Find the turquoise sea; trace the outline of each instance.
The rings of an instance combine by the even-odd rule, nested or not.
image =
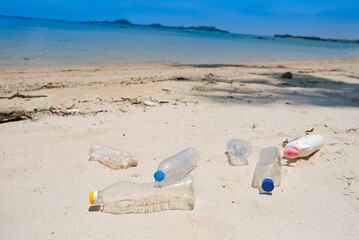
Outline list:
[[[116,63],[143,63],[155,61],[161,61],[172,64],[195,63],[213,63],[279,60],[336,59],[351,59],[359,57],[359,44],[325,42],[296,39],[289,39],[239,34],[232,34],[212,32],[165,29],[124,26],[116,24],[96,24],[33,19],[0,16],[0,68],[15,67],[59,66]]]

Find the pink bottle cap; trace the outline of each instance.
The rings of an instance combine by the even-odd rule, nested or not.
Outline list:
[[[298,157],[300,152],[300,149],[298,147],[294,146],[295,147],[291,147],[284,150],[284,156],[291,159],[294,158]]]

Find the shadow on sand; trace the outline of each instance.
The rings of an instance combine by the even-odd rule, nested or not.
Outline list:
[[[257,73],[255,79],[247,76],[242,78],[228,80],[219,78],[215,75],[211,74],[203,78],[190,79],[183,77],[178,77],[172,80],[187,82],[198,82],[199,84],[191,90],[190,94],[203,96],[219,102],[234,104],[240,102],[254,104],[265,104],[282,101],[289,105],[293,104],[302,105],[310,105],[330,107],[340,107],[344,106],[355,107],[359,107],[359,83],[351,83],[337,80],[338,76],[333,76],[329,78],[318,77],[310,74],[294,74],[292,79],[281,78],[279,73]],[[195,65],[195,67],[206,67],[210,68],[217,67],[249,67],[244,65],[206,64],[199,65]],[[342,77],[354,79],[359,79],[359,77],[348,75],[343,75]]]

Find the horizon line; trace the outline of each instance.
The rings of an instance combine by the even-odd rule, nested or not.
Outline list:
[[[174,26],[170,26],[162,25],[161,23],[157,23],[143,24],[134,23],[125,18],[119,18],[115,20],[111,21],[107,20],[88,20],[84,21],[68,20],[57,19],[43,18],[34,17],[16,16],[5,15],[0,13],[0,17],[18,18],[23,19],[30,19],[34,20],[51,21],[57,22],[74,23],[83,23],[100,22],[104,22],[113,23],[114,21],[121,20],[125,20],[136,26],[143,26],[152,27],[148,25],[155,24],[159,24],[165,28],[167,27],[171,28],[172,27],[176,28],[181,27],[185,27],[180,25]],[[255,34],[237,33],[231,32],[226,30],[220,29],[215,26],[207,26],[201,25],[203,26],[188,26],[188,28],[193,27],[213,27],[221,31],[225,31],[229,34],[236,34],[252,36],[274,37],[276,37],[276,35],[287,35],[294,38],[318,38],[322,40],[334,40],[353,41],[359,41],[359,39],[355,39],[349,40],[350,39],[330,38],[322,38],[315,36],[296,36],[289,34],[283,34],[263,35]]]

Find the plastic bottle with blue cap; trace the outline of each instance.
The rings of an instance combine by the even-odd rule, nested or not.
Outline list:
[[[280,186],[281,180],[282,170],[280,153],[278,147],[268,147],[261,150],[260,157],[255,169],[252,182],[252,188],[258,188],[260,193],[271,193],[274,189],[276,187]]]
[[[182,151],[162,161],[159,165],[157,171],[153,174],[156,181],[155,186],[159,187],[168,184],[175,182],[179,180],[189,173],[195,168],[196,168],[198,163],[200,159],[199,153],[196,149],[192,148],[187,148]]]

